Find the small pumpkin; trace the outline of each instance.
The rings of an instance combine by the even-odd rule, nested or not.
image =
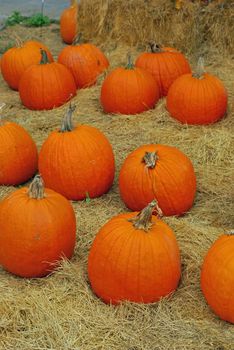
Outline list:
[[[38,64],[30,66],[23,74],[19,86],[19,92],[22,103],[28,108],[34,110],[48,110],[60,106],[70,100],[72,96],[76,96],[76,85],[73,77],[70,71],[64,66],[56,62],[50,63],[45,50],[41,50],[41,62]]]
[[[76,238],[76,221],[74,212],[72,207],[68,200],[59,194],[49,189],[45,189],[41,177],[37,175],[34,179],[29,188],[24,187],[17,190],[4,199],[0,204],[0,264],[8,271],[16,275],[23,277],[42,277],[54,270],[58,263],[63,258],[70,258],[73,254]]]
[[[227,108],[227,92],[222,82],[215,76],[205,72],[204,67],[203,60],[200,58],[196,72],[192,74],[185,74],[178,78],[172,85],[169,90],[166,102],[167,108],[172,117],[183,123],[192,124],[208,124],[213,123],[221,119],[225,115]]]
[[[80,44],[80,34],[72,45],[64,48],[60,53],[58,58],[58,62],[64,65],[69,68],[73,75],[76,83],[77,88],[85,88],[91,86],[95,84],[98,76],[109,66],[109,61],[101,50],[94,45],[89,43]]]
[[[0,151],[0,185],[17,185],[22,183],[30,179],[34,175],[37,170],[38,155],[37,148],[35,143],[27,131],[21,126],[13,122],[7,121],[0,118],[0,142],[1,146]]]
[[[136,67],[140,67],[150,72],[154,77],[157,82],[159,87],[160,97],[166,96],[171,85],[178,77],[184,74],[192,72],[190,66],[187,60],[183,54],[175,49],[170,47],[163,47],[151,41],[150,46],[151,52],[146,52],[139,55],[135,63]]]
[[[234,284],[234,253],[233,255],[234,247],[234,230],[223,234],[214,242],[208,251],[204,259],[201,271],[201,288],[207,302],[216,315],[217,315],[224,320],[234,324],[234,302],[233,298]]]
[[[70,44],[72,43],[77,33],[78,27],[78,23],[77,19],[78,13],[78,4],[77,0],[71,0],[70,3],[70,7],[63,10],[60,17],[60,33],[62,38],[65,43]]]
[[[155,144],[144,145],[131,152],[125,160],[121,168],[119,178],[119,188],[121,197],[127,207],[134,211],[143,209],[150,201],[156,198],[161,209],[165,216],[177,215],[181,215],[190,209],[193,203],[196,191],[196,178],[192,163],[188,157],[177,148],[165,145]]]
[[[103,109],[106,113],[137,114],[153,108],[159,99],[159,90],[156,82],[150,73],[143,69],[134,66],[129,57],[129,61],[126,67],[118,67],[108,74],[103,82],[101,90],[101,98],[100,98]]]
[[[180,279],[181,272],[179,248],[174,234],[170,227],[155,215],[151,215],[156,205],[156,201],[152,201],[149,205],[140,212],[126,213],[115,216],[102,227],[95,238],[90,250],[88,258],[88,276],[94,293],[106,303],[117,304],[125,300],[134,302],[145,303],[149,303],[156,302],[171,293],[176,289]]]
[[[19,41],[17,46],[9,49],[2,55],[1,66],[2,74],[4,79],[11,88],[18,91],[20,80],[22,76],[26,69],[32,65],[40,63],[41,58],[41,49],[45,50],[48,57],[48,61],[53,62],[53,58],[48,48],[43,44],[39,42],[35,41],[27,41],[23,43]]]
[[[46,186],[64,195],[66,198],[74,200],[81,200],[87,197],[93,198],[100,196],[108,191],[113,183],[115,168],[114,156],[111,145],[103,133],[96,128],[86,125],[81,125],[73,126],[71,120],[72,114],[75,108],[70,106],[60,129],[52,132],[42,146],[39,156],[39,171],[45,182]]]

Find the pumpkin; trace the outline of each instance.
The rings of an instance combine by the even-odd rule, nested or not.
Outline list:
[[[38,157],[37,148],[34,141],[25,129],[19,125],[13,122],[7,121],[0,119],[0,142],[1,146],[0,153],[0,185],[17,185],[22,183],[30,179],[35,173],[37,169],[37,165]]]
[[[191,72],[190,66],[187,60],[183,54],[173,48],[167,47],[162,47],[154,43],[150,43],[151,52],[146,52],[139,55],[135,63],[136,67],[140,67],[150,72],[154,77],[158,84],[160,93],[160,97],[166,96],[169,88],[174,81],[180,76],[187,73]]]
[[[187,74],[180,77],[173,83],[169,90],[166,103],[167,108],[172,117],[183,123],[192,124],[208,124],[216,122],[225,115],[227,108],[227,92],[222,82],[216,76],[204,72],[204,67],[202,59],[199,59],[197,71],[193,74]]]
[[[234,253],[233,255],[234,247],[234,230],[223,234],[212,244],[205,257],[201,270],[201,288],[207,302],[216,315],[217,315],[224,320],[234,324],[234,301],[233,297],[234,285]]]
[[[70,7],[65,9],[61,14],[60,19],[60,33],[62,38],[65,43],[70,44],[72,43],[77,33],[77,25],[78,25],[77,21],[78,9],[78,5],[77,0],[71,0],[70,3]]]
[[[29,188],[24,187],[12,193],[0,203],[0,264],[8,271],[16,275],[23,277],[42,277],[54,270],[58,263],[63,258],[70,258],[73,254],[76,237],[76,221],[74,212],[72,207],[68,200],[59,194],[50,189],[45,189],[41,177],[37,175],[34,179]]]
[[[11,88],[18,91],[20,80],[22,76],[26,69],[32,65],[40,63],[41,58],[41,54],[40,50],[42,49],[46,51],[49,61],[52,62],[53,58],[48,48],[43,44],[39,42],[35,41],[27,41],[24,43],[18,42],[18,46],[8,49],[2,56],[1,66],[2,74],[4,79]]]
[[[115,169],[114,155],[110,143],[103,133],[96,128],[86,125],[81,125],[73,126],[71,119],[72,114],[75,108],[70,106],[60,129],[52,132],[42,146],[39,156],[39,170],[45,182],[46,186],[62,194],[69,199],[76,200],[81,200],[88,197],[92,198],[100,196],[108,191],[113,182]]]
[[[105,55],[101,51],[101,50],[94,45],[87,43],[83,44],[79,44],[80,36],[76,40],[73,45],[65,47],[60,53],[58,58],[58,62],[64,65],[69,68],[73,75],[76,83],[77,88],[85,88],[91,86],[95,84],[98,76],[108,67],[109,63]]]
[[[135,212],[122,214],[115,216],[102,227],[95,238],[90,250],[88,258],[88,276],[94,293],[106,303],[117,304],[123,301],[128,301],[144,303],[149,303],[156,302],[171,293],[176,289],[179,282],[181,273],[179,248],[174,234],[170,227],[155,215],[151,215],[156,205],[156,201],[153,201],[139,213]]]
[[[196,189],[196,179],[192,163],[188,157],[177,148],[165,145],[155,144],[144,145],[131,152],[125,160],[121,168],[119,178],[119,188],[121,197],[127,207],[135,211],[141,210],[151,201],[156,198],[161,209],[165,216],[178,215],[182,215],[191,208],[194,200]]]
[[[157,83],[149,72],[141,68],[134,67],[129,57],[129,61],[126,67],[118,67],[108,74],[103,82],[101,90],[101,102],[103,109],[106,113],[112,113],[132,114],[141,113],[154,107],[159,98],[159,91]]]
[[[66,103],[71,97],[76,95],[76,85],[73,77],[70,71],[64,66],[56,62],[49,63],[46,51],[42,50],[42,56],[40,64],[30,66],[23,74],[19,86],[19,92],[22,103],[28,108],[34,110],[48,110]]]

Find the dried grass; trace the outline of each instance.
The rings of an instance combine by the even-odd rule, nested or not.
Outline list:
[[[77,244],[75,254],[71,262],[65,261],[55,273],[47,278],[30,280],[17,278],[0,269],[0,350],[45,350],[170,350],[234,350],[233,326],[218,319],[210,310],[204,300],[199,286],[200,267],[204,256],[210,245],[224,229],[233,228],[233,176],[234,160],[233,133],[234,129],[233,114],[233,63],[230,56],[221,57],[212,53],[207,58],[207,69],[223,81],[229,93],[229,107],[227,117],[216,124],[204,127],[181,125],[171,118],[165,108],[165,100],[160,101],[154,110],[135,116],[104,115],[99,104],[101,78],[96,87],[80,91],[74,99],[78,106],[74,121],[94,125],[105,133],[112,143],[116,158],[116,177],[114,185],[109,193],[88,203],[84,202],[72,203],[77,217]],[[86,269],[89,248],[99,228],[112,216],[126,210],[119,197],[118,188],[118,174],[122,162],[128,153],[142,144],[151,142],[168,144],[178,147],[190,157],[194,165],[198,181],[198,189],[195,203],[190,212],[183,217],[165,219],[175,232],[180,246],[182,259],[182,278],[178,290],[171,296],[156,304],[144,305],[125,303],[117,307],[107,306],[94,296],[89,286]],[[0,83],[1,98],[8,106],[4,113],[7,118],[21,124],[31,133],[39,148],[50,131],[58,127],[67,106],[44,112],[30,111],[22,107],[17,93],[9,90],[1,78]],[[112,37],[112,41],[106,41],[105,48],[113,67],[125,61],[128,46],[119,43],[117,49]],[[58,34],[58,28],[54,26],[52,32],[44,28],[42,39],[52,50],[56,56],[62,47]],[[0,186],[0,199],[15,188]],[[24,37],[29,34],[20,27],[16,27],[18,35]],[[29,33],[38,38],[40,31],[36,29]],[[139,49],[131,48],[134,58],[139,53]],[[12,29],[7,29],[2,35],[8,38]],[[193,61],[194,57],[188,53],[189,58]],[[164,8],[170,8],[170,1]],[[100,35],[105,35],[101,30]]]

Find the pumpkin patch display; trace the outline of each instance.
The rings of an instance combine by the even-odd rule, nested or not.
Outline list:
[[[233,255],[234,247],[234,229],[232,231],[222,234],[212,245],[205,256],[201,271],[201,288],[207,302],[216,315],[217,315],[224,320],[234,324],[234,302],[233,298],[234,288],[234,253]]]
[[[17,47],[10,48],[2,55],[1,66],[2,74],[4,79],[11,88],[18,91],[20,80],[22,76],[26,69],[32,65],[39,64],[41,60],[41,48],[47,53],[48,61],[53,63],[53,58],[48,48],[43,44],[39,42],[35,41],[27,41],[24,43],[19,42]]]
[[[62,105],[68,101],[74,96],[76,95],[76,85],[73,77],[70,71],[62,64],[55,62],[50,63],[46,51],[41,50],[41,62],[38,64],[30,66],[23,74],[19,86],[19,92],[22,103],[28,108],[34,110],[48,110]]]
[[[104,112],[109,113],[134,114],[140,113],[153,108],[159,99],[159,89],[155,80],[151,74],[142,68],[135,67],[129,57],[129,61],[126,67],[118,67],[108,74],[103,82],[101,90],[101,102]]]
[[[70,3],[70,7],[65,9],[61,14],[60,19],[60,33],[62,38],[65,43],[70,44],[73,42],[77,33],[78,25],[77,21],[78,9],[78,4],[77,0],[71,0]]]
[[[140,67],[150,72],[154,77],[157,82],[159,87],[160,97],[166,96],[171,85],[178,77],[184,74],[192,72],[190,66],[187,60],[184,55],[180,52],[173,48],[167,47],[163,47],[152,42],[148,45],[150,45],[151,52],[146,52],[139,55],[135,63],[136,67]]]
[[[41,177],[37,175],[28,188],[24,187],[17,190],[4,199],[0,204],[0,264],[8,271],[16,275],[23,277],[42,277],[47,275],[57,267],[59,261],[63,258],[70,258],[73,254],[76,238],[76,218],[72,207],[68,200],[59,194],[51,190],[44,187]]]
[[[7,121],[1,118],[0,121],[0,145],[1,143],[0,152],[0,185],[17,185],[22,183],[28,180],[36,173],[37,169],[38,155],[37,148],[35,143],[31,137],[25,129],[16,123]]]
[[[149,303],[156,302],[171,293],[176,289],[179,282],[181,273],[179,248],[174,234],[170,227],[155,215],[151,215],[158,203],[154,200],[140,212],[126,213],[115,216],[102,227],[95,238],[90,250],[88,261],[88,276],[94,293],[106,303],[117,304],[125,300],[134,302],[145,303]]]
[[[115,164],[113,150],[108,140],[103,133],[96,128],[86,125],[81,125],[73,126],[71,118],[74,108],[70,106],[60,129],[52,132],[42,146],[39,156],[39,171],[43,178],[47,187],[52,189],[62,194],[67,198],[73,200],[81,200],[88,197],[92,198],[100,196],[109,190],[114,180]]]
[[[204,67],[203,60],[200,58],[196,72],[193,74],[185,74],[178,78],[171,86],[168,93],[166,103],[167,108],[172,117],[183,123],[192,124],[208,124],[216,122],[225,115],[227,108],[227,92],[222,82],[215,76],[205,72]]]
[[[165,216],[178,215],[182,215],[192,207],[196,191],[196,177],[192,163],[188,157],[177,148],[165,145],[155,144],[144,145],[131,152],[125,160],[121,168],[119,178],[119,188],[121,197],[127,207],[134,211],[138,211],[142,209],[151,201],[155,198],[158,202],[160,208]]]

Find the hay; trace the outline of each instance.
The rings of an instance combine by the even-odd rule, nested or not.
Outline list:
[[[79,92],[74,100],[77,105],[74,121],[95,126],[104,132],[112,143],[116,159],[116,180],[109,193],[88,203],[84,202],[73,203],[77,219],[77,244],[75,254],[71,262],[64,262],[54,274],[46,278],[30,280],[17,278],[0,269],[0,349],[15,350],[95,350],[198,350],[233,350],[234,346],[233,326],[220,320],[211,312],[204,299],[200,290],[199,279],[202,260],[208,248],[223,230],[233,228],[233,199],[231,189],[233,185],[233,167],[234,163],[233,140],[234,123],[233,114],[233,65],[230,55],[225,58],[211,54],[207,56],[207,69],[221,78],[227,88],[229,95],[229,107],[227,117],[216,124],[204,127],[181,125],[171,118],[165,108],[165,101],[161,100],[155,109],[135,116],[104,115],[99,104],[101,78],[97,86]],[[121,164],[128,153],[142,144],[151,142],[167,144],[178,147],[190,157],[194,165],[198,181],[198,186],[196,200],[190,212],[183,217],[165,219],[175,232],[181,249],[182,265],[182,278],[178,290],[171,296],[158,303],[150,305],[141,305],[125,303],[118,307],[107,306],[94,296],[89,286],[86,269],[88,252],[94,237],[101,226],[114,215],[126,210],[119,197],[118,188],[118,175]],[[48,133],[59,126],[67,105],[51,111],[30,111],[22,106],[17,93],[9,90],[1,78],[0,83],[1,98],[8,106],[4,113],[7,118],[24,126],[31,134],[40,148]],[[125,61],[128,46],[119,43],[115,49],[115,42],[111,41],[104,44],[113,68]],[[58,34],[58,27],[54,25],[51,29],[43,29],[41,40],[51,48],[56,56],[62,47]],[[27,35],[24,28],[17,27],[5,30],[1,35],[6,41],[13,29],[23,38]],[[15,188],[0,186],[0,199]],[[30,34],[39,39],[40,30],[35,29]],[[139,49],[132,48],[133,57],[139,55]]]

